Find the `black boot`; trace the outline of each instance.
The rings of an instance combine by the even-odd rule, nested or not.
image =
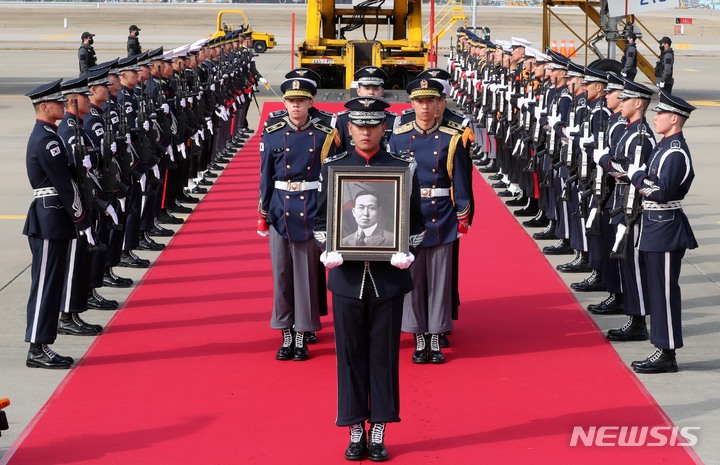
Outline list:
[[[478,169],[482,173],[497,173],[498,169],[494,159],[491,159],[489,163],[485,166]]]
[[[292,358],[295,361],[304,361],[309,358],[309,354],[307,346],[305,343],[304,335],[305,336],[304,332],[296,332],[295,337],[295,345]]]
[[[529,200],[524,194],[524,192],[520,192],[520,193],[516,198],[506,201],[505,204],[512,207],[525,207],[529,204]],[[518,210],[517,209],[515,213],[524,209],[525,208]],[[537,213],[535,212],[529,216],[533,216]]]
[[[645,320],[645,316],[636,316],[634,315],[629,317],[628,321],[619,329],[611,329],[608,331],[606,336],[609,341],[620,341],[624,342],[631,341],[643,341],[648,339],[648,334]]]
[[[439,334],[430,334],[430,345],[428,357],[428,362],[436,364],[441,364],[445,362],[444,356],[441,351],[439,343]]]
[[[58,334],[81,336],[94,336],[99,335],[102,331],[102,326],[89,324],[81,319],[78,313],[66,313],[62,312],[60,316],[58,326]]]
[[[594,314],[604,315],[609,314],[622,314],[624,307],[624,299],[622,293],[609,293],[608,297],[598,304],[592,304],[587,307],[588,311]]]
[[[165,244],[159,243],[153,240],[149,235],[148,231],[143,231],[145,232],[141,232],[137,248],[140,250],[161,251],[165,248]]]
[[[282,329],[283,342],[281,348],[277,351],[276,356],[276,360],[289,360],[292,358],[293,350],[293,334],[291,328]]]
[[[384,432],[386,424],[384,423],[372,423],[369,434],[370,438],[370,442],[368,448],[368,458],[372,461],[386,461],[388,458],[388,453],[384,443]]]
[[[674,373],[678,371],[675,352],[675,349],[656,349],[654,353],[649,356],[645,360],[632,362],[631,366],[635,372],[640,373],[654,374],[657,373]]]
[[[543,253],[547,255],[567,255],[575,253],[575,249],[572,248],[569,243],[569,240],[565,239],[560,239],[557,243],[551,246],[547,246],[543,248]]]
[[[589,267],[588,257],[588,253],[586,252],[577,251],[575,259],[570,262],[563,264],[557,266],[556,269],[561,272],[570,273],[574,273],[589,272],[593,270]]]
[[[308,344],[316,344],[318,341],[318,339],[315,331],[308,331],[310,332],[305,332],[305,343]]]
[[[444,333],[439,336],[439,346],[441,349],[444,348],[449,348],[450,346],[450,342],[447,336],[447,335],[451,333]]]
[[[88,299],[88,305],[87,303],[89,309],[106,310],[115,310],[119,308],[119,303],[116,301],[107,299],[97,293],[96,289],[92,289],[89,294]]]
[[[515,211],[513,216],[520,217],[536,217],[539,212],[538,204],[538,200],[534,198],[528,198],[524,208]]]
[[[350,442],[345,452],[345,459],[350,460],[360,460],[364,459],[368,452],[367,441],[367,436],[365,431],[364,422],[360,422],[349,427],[350,431]]]
[[[533,234],[533,238],[539,240],[555,240],[556,238],[555,234],[556,224],[556,220],[549,220],[548,224],[545,227],[542,231]]]
[[[534,218],[523,222],[522,225],[526,227],[539,227],[546,228],[550,222],[550,220],[546,216],[544,211],[538,209],[538,211]]]
[[[31,343],[26,360],[26,366],[33,368],[58,369],[70,369],[74,360],[70,357],[63,357],[53,351],[48,345],[44,344]]]
[[[137,268],[149,268],[150,264],[150,260],[140,258],[131,250],[125,250],[121,252],[120,263],[119,261],[118,266],[124,267]]]
[[[131,286],[135,282],[130,278],[126,278],[116,275],[111,267],[108,267],[105,271],[103,277],[103,286],[121,288],[126,288]]]
[[[414,334],[416,342],[416,349],[412,356],[412,362],[418,364],[423,364],[428,362],[427,348],[426,343],[425,334]]]
[[[592,270],[590,276],[584,280],[576,283],[571,283],[570,288],[578,292],[592,292],[601,291],[605,290],[602,280],[601,273],[597,270]]]
[[[162,227],[159,222],[157,218],[154,219],[154,224],[153,228],[149,232],[150,236],[163,237],[170,237],[174,235],[176,231]]]
[[[165,209],[160,212],[156,219],[159,223],[164,224],[183,224],[184,220],[185,219],[176,217],[169,212]]]

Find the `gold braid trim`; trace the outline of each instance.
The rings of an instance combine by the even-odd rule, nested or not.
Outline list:
[[[449,177],[452,182],[453,176],[454,158],[458,143],[462,140],[460,134],[454,134],[451,139],[449,145],[448,152],[447,165],[446,165]]]
[[[332,134],[327,134],[324,142],[322,146],[320,157],[321,164],[324,163],[329,153],[331,146],[335,140],[334,134],[338,132],[334,128]]]

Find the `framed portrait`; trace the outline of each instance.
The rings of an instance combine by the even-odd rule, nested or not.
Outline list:
[[[394,253],[409,251],[409,201],[411,193],[411,176],[409,167],[379,167],[329,166],[328,174],[327,250],[340,252],[345,260],[389,261]]]

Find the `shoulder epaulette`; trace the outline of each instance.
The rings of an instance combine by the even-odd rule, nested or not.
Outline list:
[[[448,125],[443,125],[439,126],[438,130],[444,133],[451,135],[459,135],[459,131],[456,128],[447,126]],[[448,124],[450,123],[449,121]]]
[[[397,153],[393,152],[389,152],[389,153],[393,158],[404,161],[405,162],[410,163],[413,161],[413,157],[409,155],[409,150],[405,149],[401,150]]]
[[[411,121],[410,123],[406,123],[399,126],[393,130],[394,135],[395,134],[402,134],[410,131],[413,130],[413,125]]]
[[[464,126],[460,123],[456,122],[452,120],[445,120],[444,122],[446,126],[455,130],[459,131],[463,130]]]
[[[287,115],[287,110],[279,110],[277,111],[276,111],[269,113],[269,118],[273,118],[282,117],[286,115]]]
[[[681,142],[680,141],[676,139],[677,140],[673,140],[670,145],[670,148],[681,148],[682,146]]]
[[[397,113],[385,110],[385,114],[391,116],[398,117],[399,115]]]
[[[278,130],[282,128],[287,124],[284,120],[271,125],[265,127],[265,132],[270,133],[271,133]]]
[[[404,115],[415,112],[413,108],[409,108],[404,110],[403,110],[401,114]]]
[[[324,163],[330,163],[341,159],[347,156],[348,152],[346,150],[345,152],[339,153],[332,156],[328,157],[324,160]]]
[[[316,109],[318,113],[328,117],[333,117],[334,115],[334,113],[319,109]]]
[[[350,110],[345,110],[343,111],[342,111],[336,114],[339,116],[342,115],[346,115],[350,113]]]
[[[448,109],[450,113],[451,113],[457,116],[461,119],[463,120],[467,117],[461,113],[457,111],[452,109]]]
[[[326,125],[320,120],[314,120],[313,123],[314,127],[319,130],[327,134],[332,134],[333,130],[334,129]]]
[[[56,134],[56,130],[53,127],[45,125],[42,127],[47,131],[53,134]]]
[[[90,109],[90,113],[94,116],[101,116],[100,113],[97,108],[91,107]]]

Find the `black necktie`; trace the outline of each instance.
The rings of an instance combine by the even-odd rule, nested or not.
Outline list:
[[[367,238],[362,230],[358,232],[358,238],[357,236],[356,246],[362,246],[366,245],[365,239]]]

